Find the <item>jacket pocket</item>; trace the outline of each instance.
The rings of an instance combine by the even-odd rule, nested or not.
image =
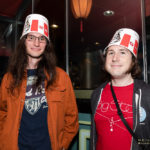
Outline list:
[[[66,90],[66,88],[64,87],[59,87],[57,88],[57,87],[50,90],[48,90],[47,96],[48,94],[47,99],[47,101],[54,102],[60,102],[64,101]]]
[[[63,124],[64,124],[65,108],[65,96],[66,90],[64,89],[59,89],[61,88],[53,90],[48,91],[47,96],[48,94],[47,98],[48,108],[49,106],[49,110],[50,116],[53,118],[51,118],[57,127]]]

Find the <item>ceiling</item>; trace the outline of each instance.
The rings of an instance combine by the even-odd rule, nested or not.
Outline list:
[[[80,42],[83,44],[88,45],[86,44],[95,46],[94,45],[95,41],[100,43],[100,48],[104,48],[109,41],[116,30],[123,27],[128,27],[134,29],[140,34],[141,34],[141,15],[140,0],[114,0],[116,1],[108,0],[93,0],[93,3],[91,11],[88,18],[84,20],[83,24],[84,28],[83,31],[84,29],[82,36],[79,30],[79,20],[74,19],[71,13],[71,21],[70,25],[72,30],[71,31],[70,36],[74,38],[73,39],[70,45],[75,45],[72,43],[76,43],[76,47],[78,45],[80,38],[80,36],[84,38],[84,42]],[[112,16],[105,16],[104,17],[103,12],[107,10],[112,10],[116,13]],[[79,38],[77,40],[76,36],[77,37]],[[74,32],[72,32],[73,29]]]
[[[93,0],[91,11],[87,19],[83,19],[83,33],[80,32],[80,19],[75,19],[71,11],[69,2],[69,6],[68,21],[69,37],[69,48],[72,53],[80,51],[87,48],[92,50],[97,49],[103,49],[109,41],[114,33],[118,28],[127,27],[131,28],[137,31],[141,35],[142,30],[141,15],[141,0],[114,0],[116,1],[110,0]],[[65,0],[37,0],[33,1],[29,0],[5,0],[1,2],[0,9],[0,20],[4,20],[11,21],[17,19],[23,21],[27,14],[32,13],[32,9],[34,9],[34,13],[40,13],[46,16],[49,20],[50,24],[55,23],[59,25],[59,28],[55,30],[51,29],[50,33],[53,39],[61,41],[62,47],[65,45],[65,25],[66,27],[65,18]],[[150,0],[145,0],[146,8],[147,25],[150,26]],[[116,13],[112,16],[103,16],[103,12],[107,10],[112,10]],[[34,2],[34,7],[33,7],[31,2]],[[94,42],[99,42],[98,46]]]

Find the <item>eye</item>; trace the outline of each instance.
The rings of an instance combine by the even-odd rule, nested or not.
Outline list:
[[[39,41],[46,41],[46,38],[43,36],[42,35],[39,39],[41,40]]]
[[[30,40],[33,40],[34,38],[34,36],[33,35],[29,35],[26,37]]]
[[[112,51],[108,51],[107,55],[113,55],[115,53]]]
[[[126,52],[125,51],[121,51],[121,54],[126,54]]]

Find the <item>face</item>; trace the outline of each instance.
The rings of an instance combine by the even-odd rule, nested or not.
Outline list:
[[[131,52],[127,49],[120,46],[111,46],[107,49],[105,65],[105,70],[113,77],[111,78],[118,79],[127,77],[127,76],[132,73],[128,73],[128,72],[130,69],[132,65],[132,56]]]
[[[28,55],[28,57],[33,58],[40,58],[42,55],[45,49],[46,45],[46,39],[42,34],[34,32],[28,34],[26,39],[25,41],[26,51]]]

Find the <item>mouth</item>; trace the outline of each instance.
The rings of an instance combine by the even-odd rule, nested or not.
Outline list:
[[[111,67],[121,67],[121,65],[111,65]]]
[[[40,51],[42,49],[38,48],[30,48],[34,51]]]

